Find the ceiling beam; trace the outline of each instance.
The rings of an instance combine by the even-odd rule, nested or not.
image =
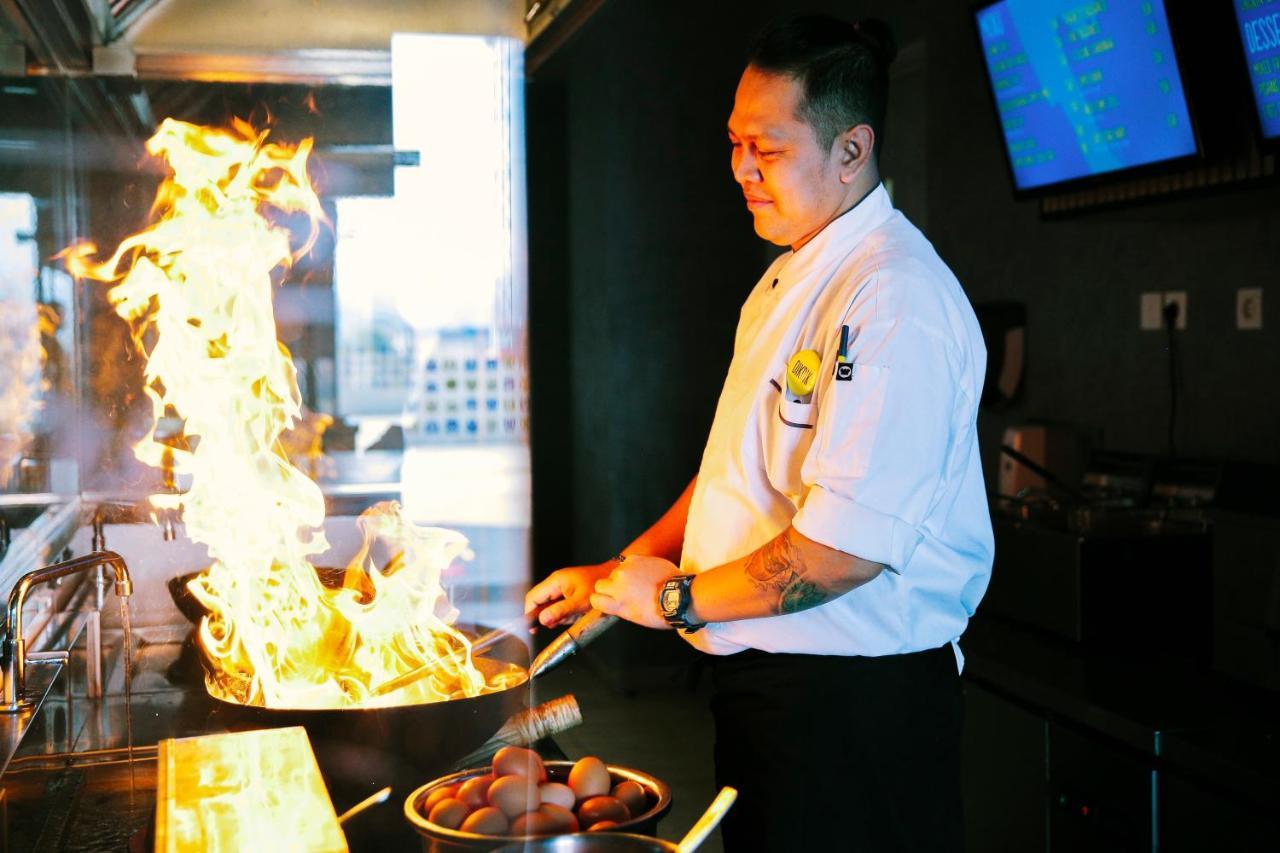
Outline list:
[[[108,0],[73,0],[79,4],[92,27],[92,37],[91,48],[107,44],[114,39],[116,31],[115,19],[111,12]]]
[[[206,82],[262,82],[312,85],[389,86],[391,82],[391,59],[389,51],[357,50],[301,50],[264,53],[235,53],[137,52],[137,72],[140,79],[176,79]]]
[[[526,48],[525,57],[525,74],[531,75],[557,50],[563,47],[608,0],[563,0],[556,4],[548,3],[546,8],[541,11],[542,15],[552,14],[554,18],[540,28]]]
[[[0,0],[0,13],[17,36],[27,47],[31,51],[37,62],[46,63],[49,58],[41,49],[41,41],[38,37],[36,32],[28,21],[17,0]]]
[[[82,71],[88,68],[91,46],[85,43],[89,33],[81,31],[73,17],[63,5],[63,0],[0,0],[0,10],[15,27],[38,64],[62,74],[72,71]]]
[[[123,8],[119,15],[114,17],[114,32],[112,36],[112,41],[126,34],[138,21],[155,7],[166,0],[135,0]],[[102,0],[105,4],[106,0]]]

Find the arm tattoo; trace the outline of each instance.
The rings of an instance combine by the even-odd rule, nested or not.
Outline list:
[[[815,607],[827,601],[831,596],[829,591],[814,583],[804,579],[802,559],[785,531],[748,557],[745,571],[752,584],[763,592],[777,592],[778,598],[775,607],[777,613],[782,614],[797,612]]]
[[[796,578],[783,592],[780,599],[779,608],[781,613],[792,613],[797,612],[815,607],[826,602],[830,596],[828,592],[815,584]]]
[[[762,590],[775,589],[782,591],[796,574],[792,567],[800,563],[799,556],[785,532],[779,535],[749,556],[745,570],[752,583]]]

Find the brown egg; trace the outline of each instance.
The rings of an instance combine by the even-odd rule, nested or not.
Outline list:
[[[577,800],[576,796],[571,788],[565,784],[554,782],[548,782],[541,785],[539,789],[541,803],[545,804],[550,803],[561,807],[567,810],[572,810]]]
[[[473,778],[461,784],[456,797],[473,809],[480,809],[489,805],[487,794],[490,786],[495,780],[491,773],[486,775]]]
[[[456,829],[460,827],[471,811],[466,804],[457,799],[447,798],[437,802],[431,810],[428,819],[431,823],[449,829]]]
[[[631,815],[637,815],[645,811],[648,802],[645,790],[639,783],[631,780],[625,780],[614,787],[611,793],[612,797],[621,801],[627,808]]]
[[[580,824],[573,812],[556,804],[544,802],[537,810],[551,819],[555,825],[554,832],[559,833],[579,832]]]
[[[512,821],[509,834],[517,836],[538,835],[550,835],[559,832],[556,822],[553,818],[539,811],[535,811],[521,814]]]
[[[535,751],[512,746],[501,748],[494,756],[492,766],[494,775],[499,777],[507,775],[518,775],[534,777],[538,782],[546,781],[546,770],[541,758]]]
[[[626,805],[616,798],[609,796],[597,796],[588,799],[579,805],[577,814],[581,825],[590,826],[602,821],[609,821],[622,822],[630,819],[630,813]]]
[[[619,824],[617,822],[609,820],[604,820],[591,825],[588,827],[587,831],[592,832],[608,831],[617,828]]]
[[[488,800],[489,804],[502,810],[508,818],[514,818],[521,814],[537,809],[541,802],[539,789],[536,780],[530,777],[521,775],[507,775],[496,779],[488,789]]]
[[[492,807],[483,807],[474,812],[465,819],[460,827],[461,831],[485,835],[501,835],[507,832],[510,824],[505,814],[499,809]]]
[[[437,802],[445,799],[456,798],[461,785],[450,785],[435,790],[431,792],[421,805],[421,811],[428,815]]]
[[[608,794],[612,787],[611,778],[606,765],[599,758],[589,756],[581,759],[574,764],[570,771],[568,779],[569,787],[573,789],[578,802],[597,796]]]

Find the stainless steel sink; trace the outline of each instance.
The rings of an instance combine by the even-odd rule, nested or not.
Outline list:
[[[3,777],[6,806],[9,851],[92,851],[151,850],[149,834],[155,803],[156,771],[155,747],[135,751],[132,761],[124,748],[63,756],[31,756],[14,760]]]
[[[129,746],[128,711],[123,690],[122,635],[118,629],[103,631],[107,663],[104,697],[87,698],[83,645],[74,651],[71,662],[55,679],[0,780],[7,806],[8,850],[68,851],[151,850],[150,829],[154,809],[156,744],[163,738],[192,736],[209,732],[210,700],[192,669],[184,664],[190,625],[145,628],[134,633],[131,753]]]

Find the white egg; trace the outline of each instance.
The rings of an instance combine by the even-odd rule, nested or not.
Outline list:
[[[612,787],[611,776],[605,763],[596,757],[589,756],[581,759],[574,764],[569,773],[568,782],[569,786],[574,792],[578,801],[585,800],[589,798],[608,794]]]
[[[562,808],[572,810],[576,802],[576,796],[572,788],[562,783],[554,782],[550,782],[540,785],[539,790],[541,804],[552,804]]]

